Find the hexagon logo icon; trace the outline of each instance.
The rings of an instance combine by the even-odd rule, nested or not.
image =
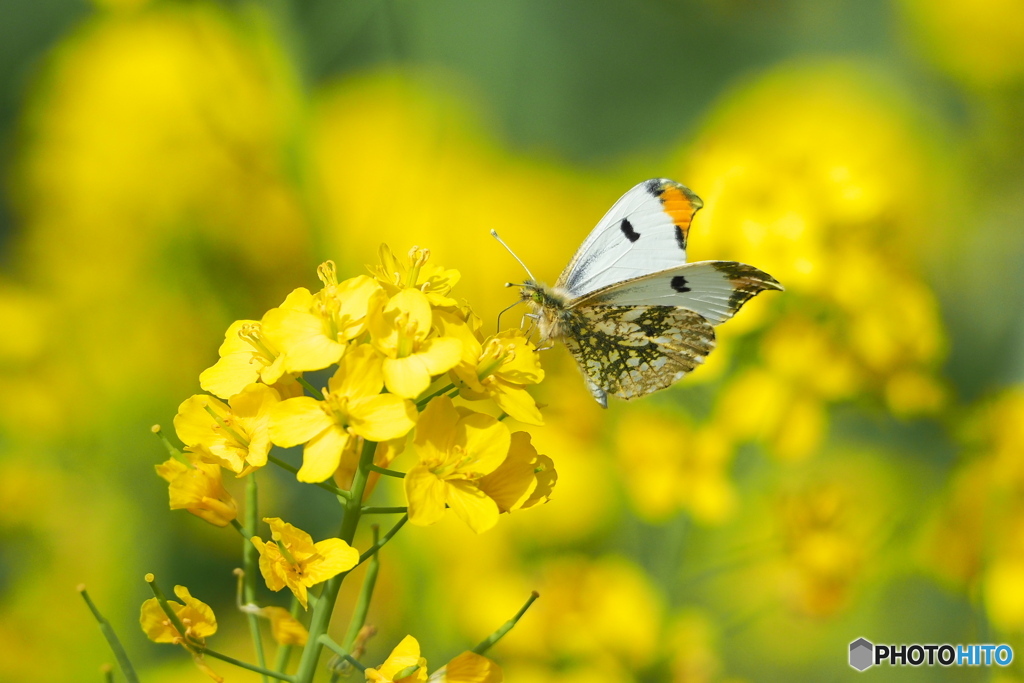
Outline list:
[[[849,665],[859,671],[863,671],[873,665],[873,644],[864,638],[859,638],[849,644]]]

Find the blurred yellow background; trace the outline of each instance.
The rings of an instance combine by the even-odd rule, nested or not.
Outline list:
[[[647,177],[671,177],[691,187],[705,202],[690,232],[691,259],[735,259],[759,266],[787,285],[786,294],[758,297],[723,328],[709,364],[667,392],[600,410],[562,348],[545,355],[548,378],[537,390],[547,425],[529,430],[560,471],[554,500],[479,537],[451,518],[429,529],[409,528],[387,550],[370,621],[381,628],[366,661],[380,661],[403,634],[416,634],[429,660],[443,662],[493,631],[536,589],[542,599],[493,652],[510,682],[834,680],[849,674],[847,644],[858,637],[891,643],[1008,642],[1024,654],[1024,42],[1024,6],[1012,0],[686,0],[470,2],[394,0],[151,1],[14,0],[0,5],[0,245],[0,680],[97,682],[111,655],[73,587],[83,581],[116,627],[146,681],[205,681],[182,652],[148,643],[137,625],[146,572],[188,587],[222,619],[216,649],[251,658],[245,622],[233,609],[238,536],[167,508],[166,487],[152,469],[166,454],[148,431],[195,391],[231,320],[258,317],[294,287],[313,285],[315,264],[331,257],[345,277],[362,272],[385,241],[399,254],[418,244],[464,276],[456,289],[491,326],[523,272],[487,233],[496,228],[541,279],[552,283],[588,231],[623,191]],[[335,525],[337,501],[307,492],[281,471],[261,479],[264,508],[323,538]],[[882,669],[872,675],[903,680],[1024,680],[1024,666],[1002,669]],[[347,582],[341,611],[350,606],[358,582]],[[221,665],[230,682],[256,679]],[[379,500],[402,496],[382,484]]]

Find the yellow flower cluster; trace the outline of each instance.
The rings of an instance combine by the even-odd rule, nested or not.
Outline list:
[[[504,680],[502,672],[496,663],[486,657],[470,651],[464,652],[453,659],[444,666],[428,676],[426,659],[421,656],[419,643],[411,634],[403,639],[379,667],[365,669],[365,680],[370,683],[500,683]]]

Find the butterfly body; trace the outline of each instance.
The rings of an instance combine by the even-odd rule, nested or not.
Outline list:
[[[632,188],[608,212],[584,242],[552,288],[530,279],[522,285],[521,296],[533,305],[541,339],[562,340],[573,355],[595,399],[606,408],[608,393],[628,401],[671,385],[703,362],[715,345],[714,325],[727,321],[750,298],[767,289],[783,290],[782,285],[768,274],[748,264],[725,261],[686,262],[687,232],[694,213],[703,205],[699,198],[685,186],[668,179],[650,179]]]

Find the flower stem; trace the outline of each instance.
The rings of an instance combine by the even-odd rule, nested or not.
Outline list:
[[[370,559],[358,599],[355,605],[342,646],[344,652],[352,652],[357,636],[365,623],[367,614],[379,571],[380,563],[379,553],[374,552]],[[379,525],[372,525],[374,546],[379,543]]]
[[[258,512],[258,491],[255,471],[247,477],[246,492],[246,508],[245,515],[246,521],[245,538],[243,542],[244,600],[246,604],[254,604],[256,599],[256,579],[259,551],[249,539],[256,534],[259,517]],[[247,617],[259,667],[266,670],[266,661],[259,621],[256,614],[248,613]],[[267,674],[263,674],[263,683],[269,683]]]
[[[491,647],[495,644],[511,630],[540,595],[534,590],[531,595],[524,605],[515,615],[492,634],[475,647],[472,652],[482,655]]]
[[[371,465],[371,471],[375,472],[382,475],[387,476],[398,478],[404,478],[406,475],[406,473],[392,470],[375,465]]]
[[[390,541],[393,537],[404,525],[408,520],[408,514],[405,514],[385,535],[379,542],[377,542],[363,553],[360,556],[359,564],[374,556],[380,549]]]
[[[110,664],[104,664],[101,668],[101,672],[104,676],[105,683],[114,683],[115,680],[113,670]]]
[[[362,508],[362,514],[390,514],[407,513],[408,509],[406,506],[390,507],[375,507],[370,506]]]
[[[297,672],[294,678],[297,683],[312,683],[323,645],[319,638],[326,633],[342,582],[348,572],[330,578],[325,584],[320,599],[314,607],[309,629],[309,639],[302,653]],[[346,502],[339,535],[342,540],[351,545],[354,539],[362,511],[362,502],[377,443],[366,440],[364,444],[358,465],[353,477],[351,496]]]
[[[455,385],[450,383],[446,386],[418,401],[416,403],[418,409],[423,408],[432,399],[448,392],[456,388]]]
[[[247,663],[224,654],[208,649],[203,648],[200,653],[208,656],[263,675],[265,677],[269,677],[290,682],[295,681],[292,676]]]
[[[347,500],[351,494],[346,491],[326,482],[317,482],[315,485],[338,496]],[[268,461],[293,474],[298,474],[298,468],[272,455],[268,455]]]
[[[350,655],[347,651],[330,638],[327,634],[322,634],[318,640],[321,644],[337,654],[338,656],[347,661],[355,667],[361,672],[365,671],[366,667],[361,663]]]
[[[231,522],[232,527],[240,534],[247,544],[251,545],[251,540],[250,542],[251,535],[247,529],[242,526],[240,522],[236,519],[232,519]]]
[[[139,683],[138,677],[126,653],[111,624],[99,611],[89,596],[84,585],[79,585],[78,590],[98,623],[101,631],[108,643],[123,674],[128,683]]]
[[[165,434],[164,434],[160,425],[154,425],[151,429],[152,433],[158,437],[171,457],[187,465],[191,468],[193,466],[183,454],[180,449],[176,448],[169,440]]]
[[[299,383],[316,399],[321,401],[325,399],[321,391],[312,386],[306,379],[301,376],[297,376],[296,378]]]

